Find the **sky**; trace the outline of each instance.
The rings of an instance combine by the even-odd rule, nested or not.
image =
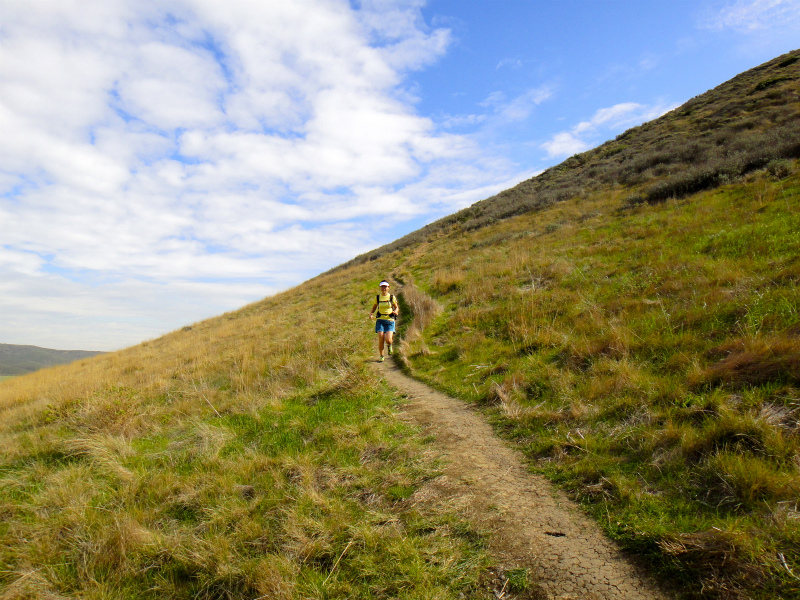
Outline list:
[[[800,0],[291,0],[0,0],[0,342],[61,349],[118,350],[275,294],[446,215],[492,195],[665,112],[749,69],[800,46]]]

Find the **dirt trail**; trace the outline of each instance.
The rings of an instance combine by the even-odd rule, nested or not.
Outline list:
[[[521,453],[510,448],[498,438],[482,417],[462,401],[450,397],[404,375],[392,361],[374,365],[391,385],[410,398],[403,411],[403,418],[419,425],[436,437],[435,448],[444,461],[443,475],[418,491],[412,499],[418,502],[436,502],[458,507],[472,521],[491,530],[490,548],[502,567],[508,568],[526,567],[538,578],[538,596],[529,594],[523,597],[543,597],[554,600],[666,600],[670,597],[656,588],[575,504],[543,478],[528,472]],[[494,592],[497,598],[510,599],[516,597],[507,591],[499,590]]]

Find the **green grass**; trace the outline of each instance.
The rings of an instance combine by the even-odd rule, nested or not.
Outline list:
[[[654,572],[681,586],[684,597],[757,598],[799,598],[800,586],[790,572],[800,573],[800,514],[796,504],[800,491],[800,192],[798,175],[777,181],[766,173],[751,176],[750,180],[674,202],[619,211],[615,208],[616,194],[589,196],[471,233],[455,232],[428,246],[423,260],[406,256],[400,263],[411,279],[445,308],[420,339],[406,349],[412,371],[433,385],[485,407],[498,429],[530,456],[534,468],[569,490],[613,537],[648,561]]]

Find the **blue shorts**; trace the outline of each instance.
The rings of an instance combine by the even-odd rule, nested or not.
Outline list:
[[[376,319],[375,331],[376,333],[385,332],[395,332],[395,321],[386,319]]]

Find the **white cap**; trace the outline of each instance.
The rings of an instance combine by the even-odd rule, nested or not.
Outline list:
[[[386,281],[384,280],[380,282],[379,286],[389,286],[389,283]]]

